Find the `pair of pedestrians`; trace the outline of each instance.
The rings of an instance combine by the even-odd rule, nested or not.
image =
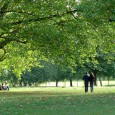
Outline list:
[[[90,91],[93,92],[93,88],[94,80],[94,76],[92,72],[91,71],[89,75],[88,72],[84,75],[83,80],[84,80],[85,92],[88,92],[88,85],[90,82]]]

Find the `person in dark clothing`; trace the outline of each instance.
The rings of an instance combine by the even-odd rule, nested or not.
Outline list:
[[[90,91],[93,92],[94,88],[93,90],[94,82],[94,76],[92,72],[91,71],[89,78],[90,86]]]
[[[88,92],[88,85],[89,77],[87,72],[83,78],[85,87],[85,92]]]

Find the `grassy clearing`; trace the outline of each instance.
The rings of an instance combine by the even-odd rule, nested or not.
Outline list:
[[[115,113],[115,87],[96,87],[94,93],[90,93],[90,92],[86,94],[85,95],[84,90],[81,86],[81,88],[72,87],[74,88],[67,87],[67,88],[58,87],[60,88],[52,87],[43,87],[37,88],[33,87],[35,88],[11,88],[10,91],[1,91],[0,94],[0,114],[3,115],[114,115]]]

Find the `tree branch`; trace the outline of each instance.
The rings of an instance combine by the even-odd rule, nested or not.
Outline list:
[[[45,17],[34,18],[32,19],[26,20],[22,20],[15,22],[14,22],[10,24],[16,25],[26,22],[34,22],[41,21],[54,18],[59,17],[61,17],[67,14],[71,14],[78,11],[79,10],[74,9],[76,10],[73,10],[62,13],[58,14],[60,13],[55,14]]]
[[[0,57],[0,61],[3,61],[6,57],[5,58],[6,53],[7,53],[5,49],[3,47],[4,54]]]
[[[0,42],[0,49],[3,49],[4,47],[5,46],[9,43],[13,41],[14,41],[25,44],[27,43],[27,40],[25,40],[23,41],[11,38],[8,37],[9,34],[13,34],[18,32],[17,28],[16,30],[14,30],[8,33],[7,36],[4,36],[4,34],[1,34],[0,37],[1,38],[5,39],[4,40]]]
[[[0,10],[0,17],[3,17],[5,13],[4,14],[5,10],[7,10],[9,3],[10,2],[5,2],[1,9]]]

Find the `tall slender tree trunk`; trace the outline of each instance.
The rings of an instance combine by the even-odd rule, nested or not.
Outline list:
[[[99,76],[100,86],[102,86],[102,81],[100,77]]]
[[[58,87],[58,80],[56,80],[56,87]]]
[[[28,82],[28,85],[31,86],[32,86],[31,82]]]
[[[70,80],[70,87],[72,87],[73,86],[72,81],[72,77]]]
[[[24,81],[23,80],[24,86],[27,86],[27,83]]]
[[[22,87],[22,80],[19,81],[19,86]]]

